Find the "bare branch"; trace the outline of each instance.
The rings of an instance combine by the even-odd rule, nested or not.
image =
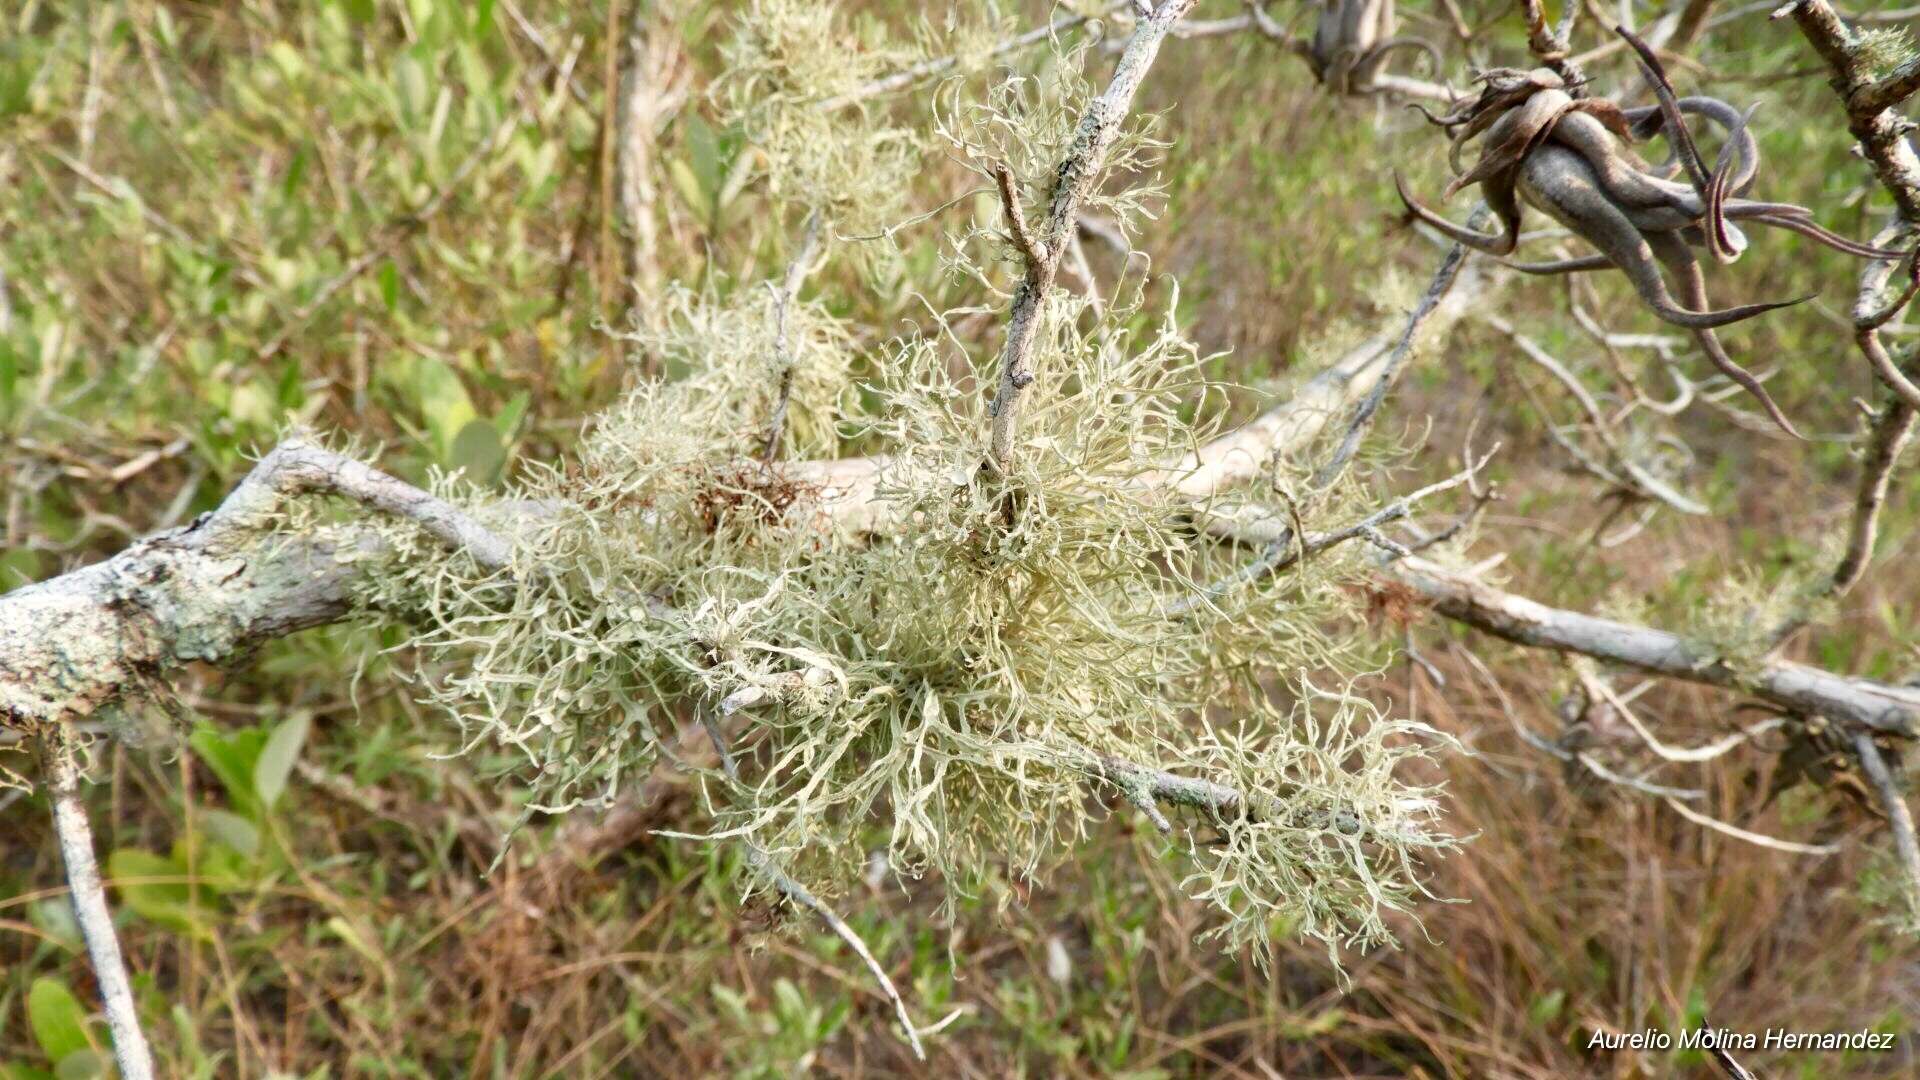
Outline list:
[[[1583,675],[1581,682],[1588,692],[1605,700],[1628,724],[1654,754],[1665,761],[1680,763],[1698,763],[1717,759],[1746,742],[1785,725],[1784,719],[1774,718],[1752,725],[1701,747],[1669,747],[1662,743],[1644,724],[1628,702],[1615,692],[1605,679],[1590,675]]]
[[[1024,208],[1015,177],[1004,162],[994,162],[992,169],[1002,201],[1009,228],[1017,247],[1025,257],[1029,267],[1045,262],[1048,256],[1046,244],[1033,236],[1026,221]]]
[[[1234,574],[1168,606],[1169,616],[1183,615],[1247,585],[1263,580],[1314,555],[1356,539],[1366,539],[1399,558],[1413,553],[1385,538],[1379,527],[1408,518],[1416,505],[1435,495],[1464,486],[1477,490],[1476,475],[1499,449],[1498,443],[1476,461],[1470,456],[1463,471],[1424,487],[1342,528],[1326,532],[1301,535],[1297,526],[1284,529],[1268,543],[1264,554]],[[1209,529],[1218,533],[1233,528],[1228,522],[1223,529]]]
[[[1380,376],[1355,408],[1341,442],[1330,459],[1315,472],[1310,483],[1316,489],[1328,488],[1346,469],[1382,403],[1411,356],[1415,341],[1423,326],[1440,308],[1441,303],[1458,279],[1468,256],[1465,245],[1455,244],[1444,257],[1417,306],[1407,319],[1399,338]],[[1482,219],[1484,208],[1472,218],[1471,227]]]
[[[1509,337],[1525,356],[1544,369],[1566,388],[1588,417],[1591,430],[1629,481],[1633,494],[1655,499],[1682,513],[1693,515],[1705,515],[1709,509],[1703,504],[1685,495],[1635,461],[1620,443],[1599,405],[1578,378],[1542,347],[1503,318],[1488,313],[1482,319],[1490,326]]]
[[[1915,431],[1916,408],[1904,402],[1889,402],[1876,414],[1862,468],[1846,551],[1827,588],[1827,595],[1838,596],[1850,591],[1864,575],[1875,546],[1880,513],[1886,501],[1894,469]]]
[[[88,952],[104,1004],[120,1076],[128,1080],[153,1080],[154,1071],[151,1053],[141,1027],[128,973],[111,917],[94,852],[94,841],[80,792],[79,749],[68,730],[58,727],[46,738],[42,758],[52,804],[56,832],[70,887],[70,897]]]
[[[1910,908],[1916,917],[1920,917],[1920,838],[1917,834],[1911,810],[1892,771],[1869,732],[1857,731],[1851,734],[1852,746],[1869,780],[1879,796],[1888,816],[1889,827],[1894,837],[1896,851],[1906,878],[1906,892]]]
[[[1838,844],[1809,844],[1784,840],[1743,829],[1694,810],[1676,799],[1669,798],[1664,801],[1672,809],[1691,822],[1734,838],[1766,848],[1796,854],[1823,856],[1834,854],[1841,850]]]

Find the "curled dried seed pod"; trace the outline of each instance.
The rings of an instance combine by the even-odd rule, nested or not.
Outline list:
[[[1404,50],[1425,54],[1437,70],[1441,65],[1441,57],[1434,47],[1422,39],[1393,36],[1398,24],[1393,0],[1322,0],[1319,17],[1306,56],[1319,82],[1340,94],[1378,94],[1377,80],[1391,54]]]
[[[1716,98],[1678,98],[1650,50],[1636,44],[1658,104],[1629,110],[1602,99],[1574,99],[1560,76],[1546,70],[1495,69],[1481,74],[1482,93],[1445,116],[1424,115],[1450,132],[1450,160],[1457,175],[1444,196],[1477,184],[1502,225],[1499,234],[1484,234],[1455,224],[1416,201],[1396,173],[1396,187],[1411,216],[1463,244],[1495,256],[1507,256],[1517,247],[1523,199],[1599,250],[1596,255],[1544,263],[1509,263],[1530,274],[1558,274],[1609,268],[1621,271],[1650,311],[1666,322],[1687,328],[1715,367],[1755,397],[1783,430],[1798,435],[1755,377],[1730,358],[1712,330],[1798,301],[1772,302],[1711,309],[1695,247],[1721,262],[1732,262],[1749,244],[1737,221],[1791,230],[1846,254],[1887,259],[1901,254],[1852,241],[1820,227],[1807,207],[1745,199],[1759,172],[1759,149],[1750,129],[1751,116]],[[1724,129],[1725,139],[1710,172],[1685,121],[1692,114]],[[1668,164],[1656,170],[1631,150],[1633,140],[1663,135],[1674,152]],[[1480,154],[1470,168],[1461,165],[1462,149],[1478,138]],[[1680,286],[1677,300],[1667,281],[1670,273]],[[1687,183],[1670,179],[1677,169],[1686,172]]]

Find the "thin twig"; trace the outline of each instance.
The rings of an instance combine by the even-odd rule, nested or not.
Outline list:
[[[789,310],[810,269],[820,232],[821,216],[817,208],[809,214],[801,242],[787,269],[783,282],[776,294],[775,362],[779,372],[779,384],[776,403],[770,421],[762,452],[762,462],[772,463],[778,451],[790,405],[796,362],[789,343]]]
[[[1701,516],[1709,512],[1707,506],[1689,497],[1650,472],[1631,457],[1620,443],[1598,403],[1574,374],[1536,342],[1505,319],[1491,313],[1482,316],[1483,321],[1512,340],[1523,355],[1545,370],[1566,389],[1589,418],[1593,433],[1631,482],[1630,488],[1635,494],[1655,499],[1684,514]]]
[[[1470,573],[1416,557],[1382,567],[1382,576],[1410,588],[1439,614],[1519,645],[1577,654],[1653,674],[1745,693],[1795,714],[1826,716],[1878,731],[1911,736],[1920,724],[1920,689],[1838,674],[1786,660],[1769,659],[1752,668],[1733,666],[1690,645],[1684,637],[1668,631],[1551,607],[1495,588]]]
[[[1416,336],[1424,322],[1432,315],[1455,282],[1468,257],[1465,245],[1455,244],[1447,253],[1414,311],[1409,315],[1398,341],[1381,375],[1352,413],[1346,433],[1332,457],[1315,472],[1310,485],[1317,490],[1327,489],[1342,474],[1353,457],[1384,399],[1411,355]],[[1469,228],[1477,227],[1486,211],[1482,208],[1470,219]]]
[[[1661,742],[1644,724],[1628,702],[1617,693],[1605,679],[1587,674],[1581,681],[1590,693],[1597,694],[1615,709],[1656,756],[1666,761],[1680,763],[1699,763],[1716,759],[1747,742],[1785,725],[1786,721],[1776,717],[1761,722],[1700,747],[1670,747]]]
[[[1429,484],[1350,524],[1328,532],[1304,534],[1296,526],[1284,529],[1268,543],[1263,555],[1231,575],[1167,605],[1168,616],[1181,616],[1223,597],[1237,589],[1265,579],[1316,554],[1357,539],[1367,539],[1399,558],[1412,553],[1388,540],[1379,531],[1381,526],[1410,517],[1414,507],[1426,499],[1464,485],[1474,489],[1477,474],[1501,447],[1496,444],[1476,461],[1470,455],[1463,470],[1442,480]],[[1234,530],[1233,524],[1222,522],[1219,531]]]
[[[1906,878],[1906,890],[1910,908],[1920,918],[1920,837],[1917,833],[1911,810],[1887,762],[1874,741],[1871,732],[1855,731],[1850,735],[1853,749],[1865,773],[1881,799],[1895,843],[1895,848]]]
[[[448,546],[468,552],[482,566],[493,571],[507,567],[511,560],[511,543],[452,504],[355,459],[323,449],[297,437],[287,440],[267,455],[222,508],[236,516],[274,512],[285,495],[305,493],[328,493],[342,496],[375,510],[408,520]]]
[[[80,750],[64,727],[43,740],[43,756],[57,837],[67,872],[72,904],[85,941],[112,1035],[115,1058],[122,1080],[151,1080],[155,1074],[150,1049],[142,1031],[128,973],[109,910],[94,851],[94,840],[80,792],[81,773],[78,757]]]
[[[1832,855],[1841,849],[1838,844],[1808,844],[1784,840],[1743,829],[1694,810],[1678,800],[1670,798],[1665,800],[1668,806],[1683,817],[1696,824],[1757,846],[1789,853],[1821,856]]]
[[[819,109],[830,111],[909,87],[923,80],[956,70],[965,61],[973,61],[979,54],[949,56],[926,61],[866,83],[845,94],[822,100]],[[1061,33],[1126,6],[1131,0],[1116,0],[1092,12],[1065,15],[1044,27],[1039,27],[998,43],[985,52],[984,59],[993,59],[1054,38]]]
[[[902,998],[890,977],[857,933],[832,909],[782,869],[767,851],[748,838],[744,840],[749,864],[768,879],[781,893],[811,910],[860,957],[891,1004],[917,1058],[925,1062],[926,1054],[915,1026]],[[741,783],[737,764],[729,749],[726,737],[710,713],[702,710],[701,720],[726,776],[737,786]]]

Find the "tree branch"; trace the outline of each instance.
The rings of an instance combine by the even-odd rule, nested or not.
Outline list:
[[[1494,587],[1464,573],[1417,557],[1400,560],[1381,571],[1383,579],[1407,588],[1443,616],[1520,645],[1577,654],[1666,677],[1737,691],[1794,713],[1820,715],[1870,730],[1912,737],[1920,727],[1920,689],[1836,674],[1786,660],[1764,660],[1750,667],[1736,666],[1721,658],[1701,654],[1677,633],[1550,607]]]
[[[1896,852],[1906,878],[1905,889],[1912,914],[1920,918],[1920,841],[1911,811],[1888,764],[1869,732],[1857,731],[1851,734],[1852,747],[1888,815],[1889,827],[1894,836]]]
[[[1881,181],[1894,198],[1903,219],[1920,224],[1920,160],[1905,137],[1913,125],[1891,107],[1914,90],[1920,71],[1912,62],[1887,79],[1876,81],[1869,75],[1855,46],[1857,38],[1826,0],[1791,0],[1771,14],[1774,20],[1790,14],[1834,74],[1830,80],[1845,106],[1849,127]]]
[[[70,897],[90,958],[111,1031],[115,1058],[122,1080],[153,1080],[154,1071],[151,1053],[140,1024],[131,985],[106,899],[94,851],[94,841],[80,793],[79,752],[68,729],[56,728],[44,739],[42,758],[52,804],[55,829],[70,887]]]
[[[790,263],[776,297],[775,360],[779,370],[779,383],[775,408],[772,413],[762,452],[762,461],[771,463],[777,455],[791,401],[795,362],[789,342],[788,323],[789,310],[810,270],[820,232],[821,213],[816,209],[809,214],[800,244]]]
[[[304,493],[332,493],[415,523],[442,542],[469,551],[480,565],[497,570],[508,564],[508,541],[452,505],[351,458],[320,449],[296,435],[265,456],[219,507],[189,525],[142,540],[104,561],[0,596],[0,722],[28,730],[83,719],[125,692],[184,662],[226,662],[266,640],[340,620],[352,610],[355,586],[363,571],[388,550],[377,529],[325,526],[301,535],[282,535],[273,529],[289,498]]]
[[[1024,242],[1030,253],[1024,278],[1016,290],[1009,317],[1006,343],[1002,353],[999,386],[991,405],[990,463],[1003,473],[1011,462],[1022,394],[1035,378],[1030,366],[1046,296],[1054,284],[1059,264],[1071,237],[1079,210],[1103,171],[1108,152],[1119,136],[1137,90],[1172,25],[1190,10],[1196,0],[1164,0],[1138,23],[1107,89],[1091,101],[1080,120],[1066,156],[1054,170],[1052,199],[1039,235]]]

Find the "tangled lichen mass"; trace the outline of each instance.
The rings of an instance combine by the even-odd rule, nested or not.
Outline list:
[[[1104,813],[1099,794],[1146,804],[1131,768],[1225,785],[1248,795],[1236,805],[1179,810],[1190,892],[1220,909],[1219,933],[1264,955],[1276,924],[1341,945],[1390,940],[1383,916],[1421,891],[1421,857],[1452,845],[1433,795],[1401,765],[1431,748],[1431,731],[1393,720],[1342,687],[1368,665],[1364,647],[1328,633],[1346,610],[1359,561],[1343,549],[1325,552],[1286,575],[1221,588],[1248,556],[1198,526],[1207,509],[1154,496],[1141,479],[1165,475],[1218,429],[1223,395],[1171,313],[1146,312],[1137,282],[1102,305],[1058,290],[1040,306],[1032,399],[1008,468],[983,468],[986,430],[978,363],[937,331],[907,335],[859,357],[856,335],[815,302],[779,312],[774,287],[742,282],[729,292],[675,293],[662,322],[635,340],[668,374],[641,381],[593,424],[572,464],[533,471],[509,501],[541,508],[535,523],[517,530],[510,566],[492,571],[396,529],[397,567],[367,600],[415,620],[424,696],[452,716],[467,746],[506,747],[531,793],[527,814],[605,802],[661,754],[665,736],[698,722],[732,742],[739,769],[704,776],[713,839],[742,838],[818,889],[853,876],[877,821],[898,873],[936,873],[952,895],[993,874],[1039,875]],[[1007,82],[970,104],[961,80],[944,95],[940,137],[975,160],[1013,161],[1030,175],[1073,151],[1073,125],[1091,92],[1070,68],[1056,91],[1034,96]],[[783,315],[795,374],[788,452],[820,457],[857,444],[881,461],[876,489],[894,526],[879,536],[844,528],[801,473],[755,453],[779,374],[768,364]],[[1150,206],[1153,144],[1131,120],[1112,155],[1140,180],[1106,189],[1098,204],[1123,222]],[[1006,234],[977,224],[950,234],[946,258],[954,275],[995,282]],[[1344,481],[1293,501],[1294,524],[1334,521],[1362,503],[1357,485]],[[1300,463],[1274,462],[1264,480],[1286,487]],[[769,160],[804,173],[835,150],[801,161],[785,153]],[[869,135],[856,123],[831,129],[857,143]]]

